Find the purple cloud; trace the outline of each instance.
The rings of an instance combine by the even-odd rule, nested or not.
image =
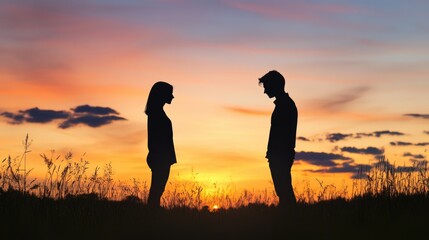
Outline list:
[[[0,115],[7,119],[9,124],[37,123],[41,123],[43,124],[52,122],[58,120],[62,120],[58,126],[60,128],[65,129],[81,124],[91,127],[98,127],[109,124],[115,121],[126,120],[125,118],[119,116],[118,112],[111,108],[86,105],[80,105],[70,111],[63,111],[49,110],[34,108],[18,111],[17,113],[5,112],[0,113]]]

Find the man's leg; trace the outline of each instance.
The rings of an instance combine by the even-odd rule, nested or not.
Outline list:
[[[279,198],[279,204],[282,206],[291,206],[296,204],[296,199],[293,191],[291,175],[291,167],[293,163],[292,161],[287,162],[281,161],[269,161],[269,165],[274,186],[276,193]]]
[[[284,203],[288,206],[292,206],[296,205],[296,199],[293,188],[292,183],[291,168],[293,163],[293,159],[290,163],[286,164],[284,171],[285,190]]]

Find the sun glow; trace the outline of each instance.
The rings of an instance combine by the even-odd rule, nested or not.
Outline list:
[[[220,207],[219,206],[215,204],[215,205],[212,206],[212,211],[216,211],[219,210]]]

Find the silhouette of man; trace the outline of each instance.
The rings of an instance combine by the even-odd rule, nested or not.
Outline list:
[[[177,163],[173,138],[173,134],[172,123],[166,114],[163,108],[165,104],[171,104],[173,97],[173,86],[168,83],[159,81],[153,85],[149,94],[145,112],[148,117],[147,125],[148,143],[148,148],[147,163],[152,172],[151,183],[148,199],[148,205],[153,208],[156,209],[160,208],[160,200],[169,177],[171,165]]]
[[[279,206],[286,207],[293,206],[296,204],[296,200],[292,186],[291,169],[295,156],[295,148],[298,113],[295,103],[285,91],[285,79],[277,70],[271,70],[259,79],[259,84],[264,86],[264,93],[268,95],[269,98],[275,98],[275,107],[272,113],[270,130],[266,156],[268,160],[270,170],[276,194],[279,198]]]

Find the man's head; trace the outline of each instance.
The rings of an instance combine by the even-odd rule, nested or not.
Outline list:
[[[285,80],[283,76],[277,71],[275,70],[271,70],[273,71],[270,71],[260,78],[259,79],[259,84],[262,84],[264,88],[264,93],[268,95],[270,99],[271,98],[277,96],[282,93],[284,92],[285,84]]]

